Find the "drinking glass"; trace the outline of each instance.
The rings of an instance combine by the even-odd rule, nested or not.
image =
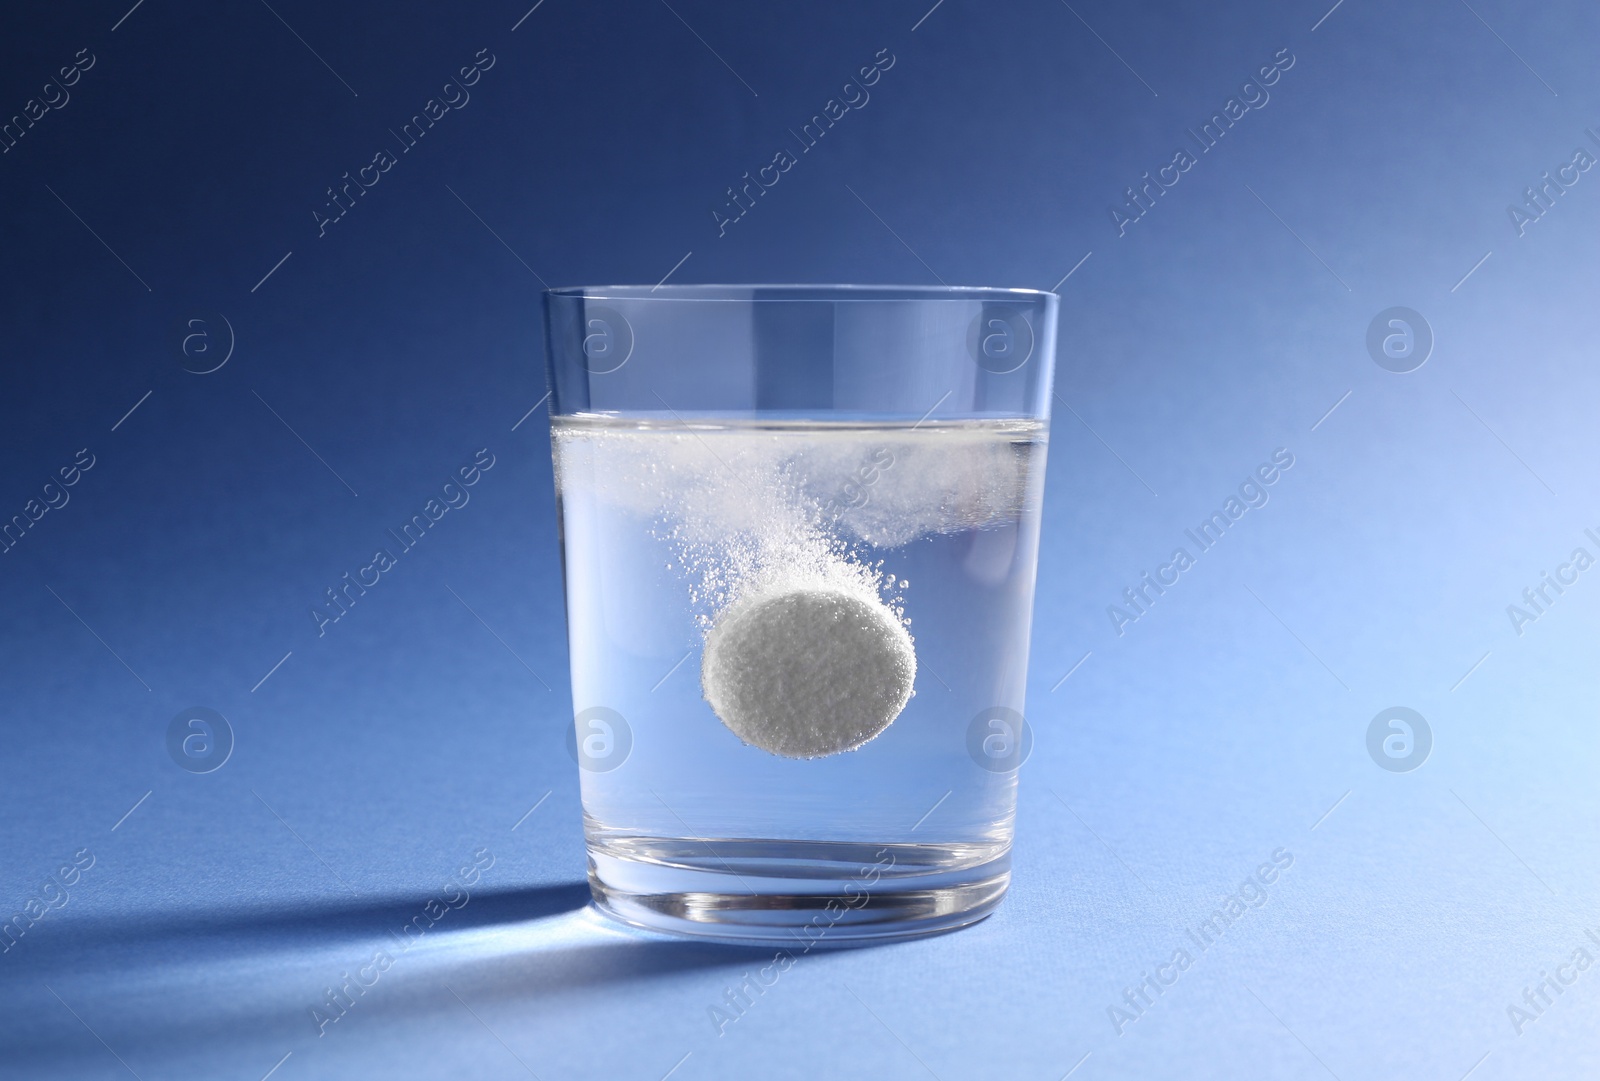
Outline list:
[[[1059,298],[1037,290],[829,285],[564,287],[545,293],[553,453],[564,566],[574,719],[567,746],[579,764],[590,882],[596,905],[620,921],[659,930],[809,949],[947,930],[981,919],[997,906],[1008,887],[1018,771],[1031,741],[1023,711]]]

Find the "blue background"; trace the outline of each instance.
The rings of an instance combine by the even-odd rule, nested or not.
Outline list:
[[[1520,236],[1506,210],[1600,128],[1599,15],[1591,6],[1501,0],[1191,5],[1048,0],[722,5],[696,0],[436,6],[146,2],[9,7],[0,20],[0,113],[11,117],[84,47],[95,63],[0,160],[0,518],[18,514],[83,447],[96,463],[0,562],[4,758],[0,760],[0,910],[15,912],[80,848],[96,862],[0,962],[0,1076],[95,1078],[543,1077],[1018,1077],[1521,1078],[1595,1073],[1600,969],[1584,972],[1535,1020],[1515,1024],[1507,1009],[1599,932],[1595,636],[1600,570],[1588,570],[1520,634],[1506,610],[1600,528],[1593,415],[1600,173],[1587,172]],[[1014,885],[999,913],[969,930],[910,944],[805,956],[720,1036],[707,1009],[770,954],[658,939],[612,926],[586,909],[576,769],[561,747],[570,712],[541,356],[541,283],[652,282],[841,281],[1057,286],[1063,297],[1058,392],[1032,653],[1033,758],[1023,767]],[[481,447],[496,458],[471,497],[321,638],[307,612]],[[320,1036],[309,1009],[484,847],[495,858],[470,900]],[[1106,612],[1280,446],[1296,463],[1194,568],[1119,636]],[[1108,211],[1282,48],[1295,58],[1269,94],[1121,236]],[[882,48],[895,58],[870,95],[722,237],[711,212]],[[1107,1012],[1279,846],[1294,865],[1134,1023]],[[495,60],[463,101],[320,237],[328,195],[484,48]],[[168,722],[193,705],[224,713],[237,741],[222,769],[193,775],[167,754]],[[1425,365],[1400,375],[1375,364],[1365,337],[1378,312],[1401,304],[1422,313],[1436,340]],[[1432,754],[1407,773],[1381,768],[1365,745],[1369,721],[1397,704],[1426,717]]]

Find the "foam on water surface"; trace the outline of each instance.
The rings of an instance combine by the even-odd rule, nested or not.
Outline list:
[[[1015,518],[1025,498],[1026,459],[996,436],[995,421],[863,426],[807,423],[730,426],[623,422],[600,418],[560,418],[555,428],[558,472],[575,475],[601,500],[650,520],[656,535],[670,541],[691,582],[687,601],[705,637],[700,679],[705,698],[724,725],[746,743],[789,758],[818,758],[859,748],[892,724],[910,698],[916,670],[915,645],[902,603],[909,583],[860,557],[861,547],[896,548],[932,534],[974,529]],[[1027,438],[1036,434],[1036,425],[1008,420],[1002,426]]]

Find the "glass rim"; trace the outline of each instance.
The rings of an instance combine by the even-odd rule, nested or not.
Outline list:
[[[544,289],[546,297],[594,300],[629,300],[763,303],[784,302],[937,302],[1010,301],[1023,303],[1056,302],[1060,295],[1052,291],[1012,287],[805,283],[684,284],[566,286]]]

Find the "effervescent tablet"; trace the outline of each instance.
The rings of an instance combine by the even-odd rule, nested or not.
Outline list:
[[[745,743],[788,758],[816,758],[852,750],[874,738],[895,720],[911,696],[917,663],[911,636],[893,611],[874,596],[826,584],[790,585],[742,596],[721,613],[707,634],[702,660],[701,687],[716,716]]]

